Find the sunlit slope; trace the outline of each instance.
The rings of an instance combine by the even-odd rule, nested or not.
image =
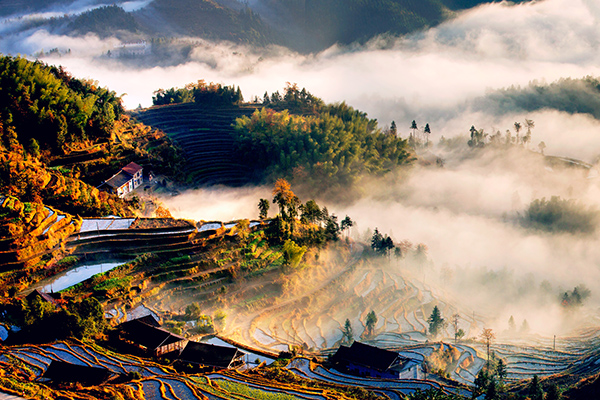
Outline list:
[[[147,125],[161,129],[184,150],[187,163],[185,167],[189,175],[188,182],[191,186],[212,185],[220,184],[234,186],[239,186],[249,182],[250,178],[248,169],[236,160],[233,153],[234,133],[233,125],[236,118],[244,115],[249,116],[255,111],[255,107],[241,107],[235,106],[214,108],[199,106],[194,103],[185,103],[166,106],[153,107],[133,114],[135,118]]]

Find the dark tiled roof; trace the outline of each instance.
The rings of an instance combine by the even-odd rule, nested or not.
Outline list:
[[[55,382],[78,382],[85,385],[98,385],[108,380],[113,374],[111,371],[105,368],[95,367],[73,364],[66,362],[53,360],[48,367],[42,376],[43,378],[47,378]]]
[[[186,346],[178,358],[181,362],[190,362],[215,367],[224,368],[228,368],[231,363],[236,359],[241,357],[245,354],[236,348],[227,347],[189,341]]]
[[[133,179],[132,175],[128,174],[122,170],[116,174],[109,179],[110,180],[105,181],[105,184],[114,188],[118,188],[124,185],[128,182]]]
[[[37,289],[34,290],[25,298],[29,301],[36,297],[40,297],[43,301],[49,302],[55,304],[56,300],[51,294],[42,292]]]
[[[145,324],[159,328],[161,326],[159,322],[152,314],[150,314],[134,319],[136,320],[145,323]]]
[[[183,337],[172,333],[161,328],[149,325],[137,319],[136,320],[128,321],[121,324],[117,328],[127,339],[150,350],[155,350],[163,346],[185,340],[187,340]]]
[[[385,371],[390,368],[399,357],[398,353],[388,350],[382,349],[355,341],[351,347],[341,346],[332,358],[332,362],[346,364],[350,363],[367,367],[379,371]]]
[[[143,169],[142,168],[140,165],[139,165],[133,162],[129,163],[129,164],[122,168],[122,171],[124,171],[132,176],[137,172]]]

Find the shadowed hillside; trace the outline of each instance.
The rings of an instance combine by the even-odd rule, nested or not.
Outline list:
[[[234,140],[232,136],[234,132],[233,125],[236,119],[244,115],[250,115],[255,111],[256,107],[242,107],[233,105],[226,107],[215,108],[198,105],[194,103],[186,103],[166,106],[157,106],[132,115],[145,124],[161,129],[183,149],[185,153],[188,183],[195,186],[220,184],[234,186],[240,186],[249,182],[251,178],[249,169],[236,160],[233,148]]]

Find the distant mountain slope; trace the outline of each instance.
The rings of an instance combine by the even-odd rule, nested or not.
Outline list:
[[[102,37],[108,37],[114,35],[116,30],[125,31],[132,33],[136,33],[141,28],[132,15],[128,13],[122,8],[114,5],[97,8],[82,14],[81,14],[68,24],[67,29],[74,34],[84,35],[91,32],[95,33]]]
[[[225,40],[237,43],[263,46],[272,44],[283,45],[297,51],[308,52],[320,51],[336,43],[345,45],[357,42],[363,43],[381,34],[403,35],[436,25],[452,17],[458,11],[494,1],[492,0],[377,0],[257,0],[246,2],[235,0],[154,0],[142,8],[132,12],[126,12],[119,4],[92,9],[79,15],[35,23],[45,25],[50,30],[61,34],[80,35],[95,33],[102,37],[115,36],[125,41],[143,39],[185,37],[199,37],[212,40]],[[13,13],[19,10],[18,1],[0,0],[0,15],[10,9]],[[39,11],[43,5],[36,3],[36,8],[24,7],[24,11]]]
[[[180,35],[201,37],[211,39],[232,41],[238,43],[246,43],[260,45],[266,45],[277,41],[270,28],[249,8],[245,7],[240,10],[222,6],[211,0],[155,0],[146,7],[134,14],[139,23],[155,36],[162,36],[165,32],[175,32]]]
[[[301,50],[316,51],[326,48],[336,43],[347,44],[358,41],[364,42],[378,35],[386,33],[395,34],[405,34],[437,24],[454,15],[454,11],[466,9],[482,4],[494,2],[491,0],[382,0],[378,1],[358,0],[258,0],[250,5],[275,29],[286,33],[281,39],[290,47]]]
[[[69,3],[69,1],[63,0],[0,0],[0,16],[6,16],[16,14],[24,14],[46,10],[52,6]]]

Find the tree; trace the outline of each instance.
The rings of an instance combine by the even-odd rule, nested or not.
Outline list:
[[[346,215],[346,217],[341,221],[341,225],[340,227],[342,231],[342,232],[347,231],[347,237],[348,237],[350,229],[354,224],[354,220],[353,222],[350,217]]]
[[[529,386],[528,394],[530,399],[533,400],[543,400],[544,397],[544,393],[540,383],[537,375],[534,375]]]
[[[243,219],[238,222],[234,228],[238,235],[238,236],[242,242],[245,242],[248,237],[250,233],[250,221],[247,219]]]
[[[425,126],[424,131],[426,138],[426,146],[429,146],[429,137],[431,133],[430,127],[428,123]]]
[[[485,342],[487,350],[487,366],[489,370],[490,362],[490,346],[492,342],[495,338],[495,334],[492,329],[486,328],[484,328],[480,336],[481,336],[482,340]]]
[[[507,375],[507,369],[506,365],[503,360],[503,359],[500,358],[497,363],[495,372],[498,377],[500,383],[504,383],[504,381]]]
[[[442,317],[439,309],[436,304],[433,309],[432,312],[427,321],[429,324],[429,332],[435,339],[438,335],[445,326],[445,321]]]
[[[378,319],[374,311],[372,309],[367,315],[365,326],[366,326],[366,334],[369,338],[373,335],[375,327],[378,321]]]
[[[513,316],[511,315],[508,321],[508,328],[510,332],[515,332],[516,330],[516,326],[515,321]]]
[[[191,319],[195,319],[199,317],[202,313],[201,314],[201,309],[198,302],[193,302],[186,307],[185,311],[185,315],[189,318]]]
[[[451,320],[452,326],[454,327],[455,345],[458,341],[458,335],[459,331],[458,324],[460,317],[461,316],[457,313],[451,316]]]
[[[526,319],[524,319],[522,324],[520,328],[520,332],[521,334],[525,334],[529,332],[530,328],[528,323]]]
[[[388,236],[386,235],[383,242],[383,250],[385,254],[389,256],[389,255],[391,252],[391,251],[395,246],[392,239]]]
[[[554,383],[550,385],[546,394],[545,400],[559,400],[563,399],[561,391],[558,386]]]
[[[325,227],[325,235],[328,240],[336,241],[339,240],[339,235],[340,227],[337,221],[337,216],[333,214],[331,214],[331,215],[327,217]]]
[[[482,394],[487,391],[489,384],[490,379],[485,369],[481,369],[477,375],[474,381],[474,385],[472,389],[473,389],[472,398],[477,398]]]
[[[308,200],[306,204],[300,207],[301,213],[301,219],[303,223],[314,223],[319,222],[323,220],[323,214],[321,210],[317,204],[314,200]]]
[[[342,342],[351,345],[354,339],[353,329],[351,323],[349,319],[346,319],[344,326],[343,333]]]
[[[525,125],[527,129],[527,132],[523,138],[523,142],[526,146],[531,140],[531,131],[535,126],[535,124],[533,120],[526,119],[525,121]]]
[[[397,126],[395,122],[396,121],[392,121],[390,127],[390,134],[397,136]]]
[[[289,222],[289,209],[290,205],[293,205],[294,198],[298,197],[291,191],[291,186],[287,180],[281,178],[276,181],[272,192],[273,196],[273,203],[276,203],[278,205],[280,213],[283,219]]]
[[[297,267],[301,261],[303,256],[308,249],[304,246],[298,246],[295,242],[291,240],[287,240],[284,244],[282,250],[284,258],[285,265],[293,269]]]
[[[544,155],[544,151],[546,147],[546,145],[544,141],[541,141],[538,145],[538,147],[540,151],[541,154]]]
[[[376,227],[371,239],[371,247],[375,252],[379,252],[381,248],[383,240],[383,235],[379,232],[377,227]]]
[[[261,198],[259,201],[258,205],[259,213],[259,218],[262,219],[266,219],[268,215],[268,213],[270,206],[269,202],[267,199]]]
[[[31,138],[29,142],[28,150],[31,155],[37,158],[40,154],[40,147],[38,142],[35,138]]]
[[[521,123],[515,121],[514,126],[516,133],[516,139],[518,145],[519,139],[519,133],[522,127]]]
[[[492,376],[489,380],[485,397],[486,400],[497,400],[498,398],[497,384],[494,378]]]

